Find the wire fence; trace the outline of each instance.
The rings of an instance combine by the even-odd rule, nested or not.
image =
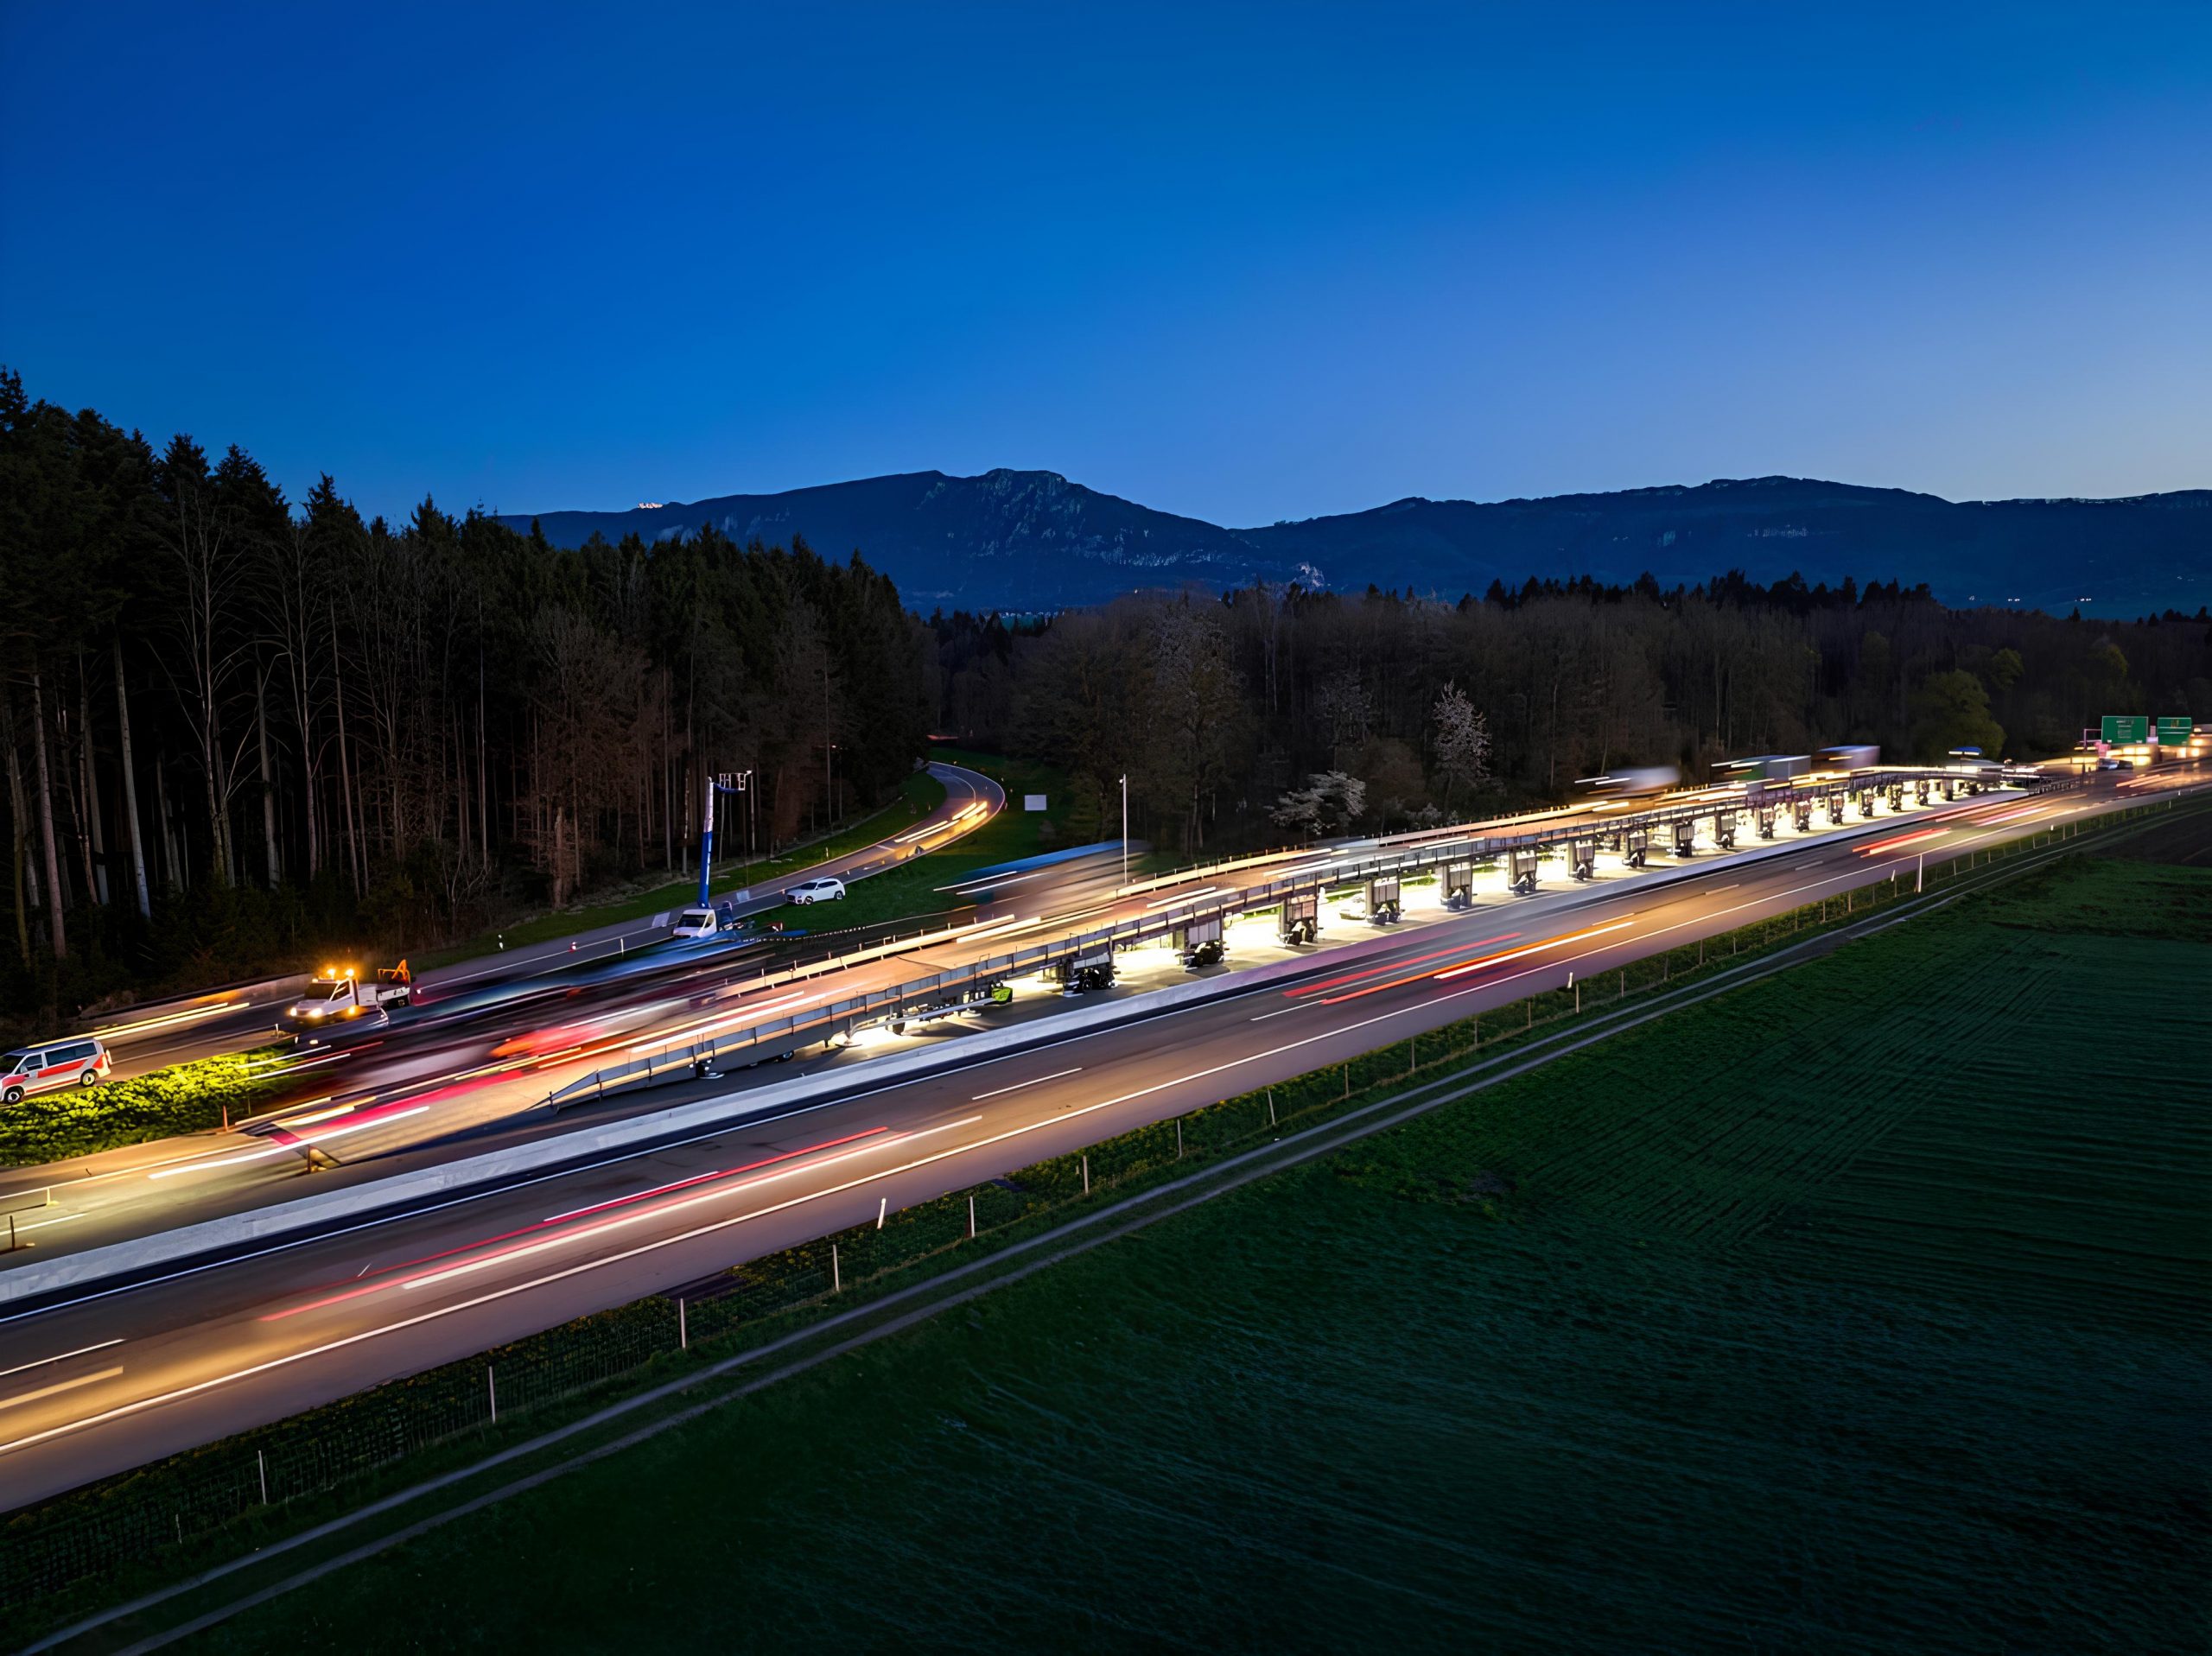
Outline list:
[[[682,1371],[692,1351],[713,1356],[780,1332],[775,1320],[851,1296],[880,1292],[963,1248],[1002,1246],[1088,1200],[1124,1194],[1194,1160],[1230,1154],[1289,1128],[1307,1126],[1412,1077],[1433,1077],[1509,1051],[1567,1020],[1599,1018],[1638,997],[1680,987],[1959,880],[1975,868],[2042,848],[2071,830],[2060,830],[1954,858],[1541,993],[1326,1068],[1143,1127],[778,1253],[746,1261],[710,1280],[613,1309],[66,1494],[0,1520],[0,1608],[18,1608],[83,1590],[106,1598],[122,1578],[173,1574],[291,1532],[325,1514],[334,1491],[366,1500],[375,1482],[407,1481],[480,1455],[489,1439],[543,1430],[548,1412],[565,1405],[578,1412],[607,1391]],[[2149,805],[2099,821],[2107,827],[2162,807]]]

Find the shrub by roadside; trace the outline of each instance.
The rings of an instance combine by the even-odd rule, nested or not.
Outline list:
[[[142,1077],[86,1088],[72,1088],[27,1097],[13,1106],[0,1107],[0,1166],[35,1165],[145,1141],[220,1126],[226,1111],[232,1120],[254,1113],[277,1097],[283,1083],[248,1053],[226,1055],[177,1064]]]

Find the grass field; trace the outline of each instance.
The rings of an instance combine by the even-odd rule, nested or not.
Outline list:
[[[2212,1560],[2206,1515],[2207,1040],[2212,1038],[2212,872],[2082,860],[1659,1023],[1143,1232],[259,1608],[201,1637],[204,1649],[918,1645],[1856,1649],[2202,1648]]]

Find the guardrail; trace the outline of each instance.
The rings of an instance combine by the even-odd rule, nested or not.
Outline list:
[[[1273,908],[1292,897],[1461,862],[1490,861],[1518,850],[1611,837],[1637,828],[1808,798],[1880,791],[1926,778],[1981,786],[1983,780],[1955,770],[1884,771],[1878,782],[1841,786],[1834,777],[1802,787],[1770,787],[1746,804],[1708,800],[1623,817],[1613,822],[1532,828],[1516,834],[1427,840],[1363,857],[1300,866],[1265,883],[1214,892],[1150,913],[1031,944],[701,1041],[682,1042],[588,1075],[549,1094],[545,1103],[556,1109],[684,1068],[709,1069],[728,1060],[750,1063],[779,1054],[804,1030],[836,1032],[933,1005],[955,990],[1046,971],[1054,966],[1121,949],[1199,923]],[[991,929],[987,923],[837,957],[774,980],[787,982]]]

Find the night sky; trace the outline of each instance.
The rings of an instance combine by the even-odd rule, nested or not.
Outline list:
[[[92,7],[18,0],[0,22],[0,356],[38,397],[254,452],[296,499],[325,470],[366,510],[606,508],[926,468],[1044,467],[1148,504],[1236,525],[1363,508],[1408,494],[1492,498],[1786,472],[1975,497],[2129,494],[2212,483],[2212,6],[1098,7],[606,9]]]

